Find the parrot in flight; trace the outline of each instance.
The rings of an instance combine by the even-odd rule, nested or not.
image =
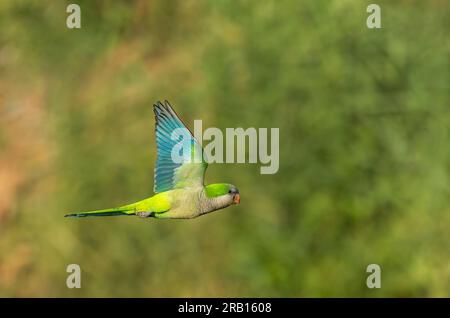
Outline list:
[[[203,154],[203,150],[201,146],[177,115],[167,100],[163,103],[158,101],[153,107],[156,124],[155,130],[157,147],[157,159],[154,171],[154,189],[155,195],[143,200],[115,208],[75,213],[64,215],[68,217],[112,216],[133,215],[145,218],[151,217],[161,219],[191,219],[241,202],[239,191],[234,185],[226,183],[219,183],[204,185],[204,175],[208,165]],[[172,138],[173,132],[181,129],[189,137],[190,151],[189,155],[183,154],[178,161],[172,159],[172,150],[178,141]]]

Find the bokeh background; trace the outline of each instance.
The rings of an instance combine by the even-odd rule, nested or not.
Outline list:
[[[76,1],[81,7],[82,29],[66,29],[66,6],[73,1],[2,0],[0,10],[0,297],[97,297],[232,296],[281,297],[373,297],[450,296],[450,133],[450,19],[450,2],[445,0],[413,1],[376,1],[382,8],[382,29],[372,31],[366,27],[367,5],[374,1],[192,1]],[[203,127],[280,127],[280,169],[276,175],[261,175],[257,164],[215,164],[209,166],[206,182],[230,182],[238,186],[242,194],[242,204],[198,219],[161,221],[122,217],[83,219],[62,218],[68,212],[105,208],[140,200],[152,194],[155,153],[153,102],[167,98],[189,126],[196,119],[203,119]],[[366,287],[366,265],[376,263],[382,267],[382,289],[371,290]],[[67,264],[78,263],[82,270],[82,289],[66,288]]]

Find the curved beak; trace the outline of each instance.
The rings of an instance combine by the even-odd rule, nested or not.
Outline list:
[[[233,199],[233,203],[235,204],[239,204],[240,202],[240,194],[238,193],[239,194],[235,194]]]

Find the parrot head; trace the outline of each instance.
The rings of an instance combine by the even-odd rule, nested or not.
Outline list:
[[[210,198],[220,198],[222,203],[227,206],[234,204],[240,204],[240,194],[238,189],[234,185],[223,183],[219,183],[217,184],[210,184],[205,187],[207,196]]]
[[[229,188],[228,195],[232,196],[233,204],[239,204],[240,202],[240,196],[239,191],[235,186],[231,185],[230,190]]]

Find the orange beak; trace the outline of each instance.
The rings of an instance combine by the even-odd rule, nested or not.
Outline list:
[[[240,194],[236,194],[233,199],[233,203],[235,204],[239,204],[240,202]]]

